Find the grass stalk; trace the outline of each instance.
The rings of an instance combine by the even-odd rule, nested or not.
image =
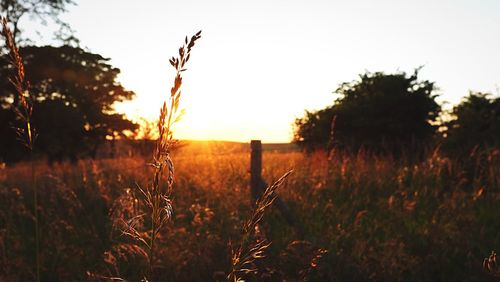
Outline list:
[[[258,224],[262,219],[266,210],[273,203],[277,196],[276,191],[283,183],[292,172],[293,171],[289,171],[271,185],[267,187],[261,197],[257,200],[250,219],[244,224],[242,232],[243,235],[237,249],[231,249],[231,270],[226,278],[228,282],[236,282],[245,281],[240,278],[240,274],[247,274],[254,273],[257,271],[252,265],[255,260],[260,259],[264,257],[264,251],[271,245],[265,240],[252,241],[254,235]]]
[[[2,17],[2,31],[9,53],[9,61],[13,66],[15,71],[15,75],[9,79],[12,84],[15,88],[17,96],[14,97],[13,109],[17,118],[23,125],[19,127],[14,127],[19,139],[28,149],[30,153],[31,175],[33,195],[35,234],[35,242],[36,248],[35,252],[36,260],[36,282],[40,281],[39,229],[38,204],[38,200],[36,180],[36,171],[34,159],[34,145],[36,137],[35,129],[31,122],[32,118],[33,107],[29,91],[29,84],[25,79],[25,69],[12,33],[8,27],[8,23],[7,18]]]
[[[39,226],[38,203],[38,197],[36,177],[36,173],[33,150],[30,151],[31,174],[33,192],[34,208],[35,231],[36,259],[36,272],[37,282],[41,281],[40,280],[40,259]]]
[[[191,49],[195,43],[201,36],[201,31],[197,32],[189,41],[186,36],[184,44],[179,50],[179,57],[173,57],[169,60],[171,65],[176,69],[176,74],[169,98],[169,106],[166,100],[161,108],[157,127],[159,135],[155,143],[155,147],[153,151],[153,160],[149,165],[154,168],[154,172],[151,184],[145,189],[138,187],[141,193],[143,202],[146,210],[143,214],[135,217],[128,222],[127,230],[122,233],[132,237],[141,243],[140,245],[148,256],[148,268],[146,280],[150,281],[154,281],[154,272],[155,256],[157,245],[156,241],[160,231],[165,224],[170,220],[172,213],[172,206],[170,198],[173,189],[174,171],[174,166],[170,154],[172,149],[176,142],[173,136],[173,125],[180,120],[184,113],[184,110],[179,110],[179,104],[181,95],[182,77],[182,73],[186,70],[185,65],[190,60]],[[135,228],[137,220],[148,215],[151,222],[150,229],[145,232],[141,232]],[[162,190],[162,175],[166,169],[167,174],[166,185],[166,190]]]

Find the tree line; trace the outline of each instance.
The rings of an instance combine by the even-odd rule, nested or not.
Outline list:
[[[132,99],[135,93],[124,88],[116,79],[121,70],[112,66],[108,59],[80,48],[68,24],[58,18],[73,1],[69,0],[0,0],[0,14],[8,17],[17,41],[23,45],[20,50],[25,66],[26,79],[30,82],[30,98],[34,108],[33,122],[39,133],[36,148],[37,153],[48,157],[50,161],[68,159],[75,160],[80,157],[95,157],[99,148],[106,140],[125,137],[127,132],[135,132],[139,126],[113,110],[113,103]],[[361,74],[357,80],[340,84],[335,92],[337,96],[332,105],[317,111],[306,111],[304,116],[295,120],[293,141],[306,151],[321,149],[329,150],[336,148],[356,151],[362,149],[377,152],[404,153],[409,152],[419,152],[437,145],[450,152],[460,153],[469,152],[474,149],[496,147],[500,139],[500,98],[494,98],[490,93],[472,92],[449,112],[443,111],[442,106],[436,102],[437,94],[435,83],[418,79],[418,69],[412,74],[401,73],[387,74],[381,72]],[[14,161],[26,158],[26,151],[16,139],[16,134],[12,127],[16,127],[18,122],[12,109],[18,106],[19,102],[9,78],[14,70],[8,61],[6,51],[2,47],[0,54],[0,161]],[[36,46],[22,38],[22,30],[19,26],[20,19],[26,15],[44,22],[48,19],[59,25],[61,30],[56,34],[62,46]]]
[[[135,96],[134,92],[126,90],[116,79],[120,71],[109,64],[109,60],[97,54],[87,52],[80,48],[68,46],[55,47],[51,46],[29,46],[19,49],[24,61],[26,77],[30,84],[29,96],[33,105],[33,124],[39,133],[36,144],[36,152],[46,155],[51,160],[60,160],[67,158],[74,160],[81,156],[88,156],[95,157],[98,148],[108,138],[116,138],[122,136],[126,130],[133,131],[138,127],[123,115],[113,112],[113,103],[131,99]],[[18,105],[19,101],[13,85],[8,78],[12,76],[13,67],[3,58],[0,64],[0,135],[4,137],[0,139],[1,157],[6,161],[22,159],[25,155],[25,151],[16,139],[16,133],[12,129],[18,122],[11,107]]]
[[[305,150],[342,148],[355,151],[362,149],[374,152],[401,153],[414,153],[439,146],[445,151],[456,154],[470,153],[473,149],[486,149],[496,147],[500,140],[500,97],[495,98],[490,93],[472,92],[450,111],[444,111],[436,100],[438,96],[434,82],[418,79],[419,68],[410,76],[404,72],[387,74],[381,72],[361,74],[358,80],[342,83],[334,92],[337,96],[332,105],[317,111],[306,111],[304,116],[295,120],[293,141]]]
[[[102,56],[85,50],[77,45],[78,41],[71,33],[61,36],[61,30],[71,31],[69,25],[59,19],[59,15],[65,11],[66,6],[73,3],[71,0],[0,0],[0,15],[7,17],[16,42],[22,46],[19,50],[25,67],[24,71],[26,79],[29,83],[27,97],[33,105],[32,122],[38,133],[35,148],[36,153],[47,157],[49,161],[68,159],[75,160],[80,157],[95,157],[99,148],[106,140],[124,137],[126,133],[135,131],[138,126],[123,115],[115,112],[113,108],[114,103],[132,99],[135,93],[124,88],[117,80],[120,70],[109,63],[109,59]],[[16,140],[16,133],[12,128],[19,128],[19,123],[13,110],[18,107],[20,102],[14,85],[10,80],[14,75],[15,68],[9,60],[6,48],[0,48],[0,161],[10,162],[25,159],[28,154],[22,144]],[[19,26],[20,19],[26,16],[43,21],[51,20],[61,27],[56,35],[61,46],[35,46],[22,37],[23,31]]]

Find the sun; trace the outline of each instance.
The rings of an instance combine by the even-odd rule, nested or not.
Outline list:
[[[186,98],[182,104],[182,108],[185,109],[185,113],[176,125],[174,127],[176,138],[180,139],[199,140],[207,140],[212,139],[215,137],[214,133],[220,131],[215,115],[214,116],[208,101],[195,101]]]

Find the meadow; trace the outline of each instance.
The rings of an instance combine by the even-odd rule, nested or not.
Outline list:
[[[378,156],[361,151],[355,154],[338,151],[305,154],[290,147],[263,147],[263,177],[269,184],[291,169],[292,173],[276,191],[288,205],[299,226],[291,227],[275,207],[270,207],[259,224],[253,240],[267,239],[272,244],[264,251],[264,258],[254,261],[255,273],[241,276],[248,281],[493,281],[494,277],[483,271],[483,259],[500,246],[500,150],[472,154],[461,161],[447,158],[437,150],[431,151],[420,161],[410,161],[403,157]],[[36,162],[41,281],[103,281],[114,280],[141,281],[148,267],[147,254],[130,238],[122,233],[127,222],[139,209],[138,187],[149,182],[152,168],[146,164],[151,157],[132,156],[97,160],[81,160],[74,164],[66,163],[49,166],[43,161]],[[171,155],[176,168],[172,195],[173,217],[159,232],[154,265],[155,281],[224,281],[231,268],[231,247],[242,239],[242,227],[253,211],[249,185],[250,144],[213,142],[209,143],[198,142],[181,148]],[[35,250],[33,197],[29,162],[0,167],[0,281],[30,281],[34,279]]]
[[[447,157],[438,147],[423,154],[401,151],[396,154],[375,154],[364,150],[344,151],[333,145],[335,117],[331,123],[331,151],[301,152],[292,144],[273,144],[264,146],[262,173],[268,187],[256,201],[252,199],[249,184],[258,182],[250,174],[250,144],[219,142],[177,142],[173,135],[173,125],[182,118],[183,110],[179,106],[183,73],[192,48],[201,35],[201,31],[185,39],[178,56],[169,59],[176,72],[169,98],[162,104],[157,125],[157,139],[153,142],[132,141],[130,147],[116,146],[113,130],[112,157],[87,158],[84,153],[68,155],[71,163],[57,162],[49,157],[47,162],[34,144],[38,136],[52,137],[48,130],[39,132],[34,123],[34,102],[40,102],[30,96],[30,83],[25,80],[24,64],[5,18],[2,23],[11,65],[15,71],[10,80],[15,91],[13,107],[17,137],[28,150],[30,162],[0,163],[0,281],[364,281],[489,281],[500,275],[494,251],[500,244],[499,200],[500,152],[496,147],[483,147],[458,157]],[[72,146],[71,142],[63,142],[62,147]]]

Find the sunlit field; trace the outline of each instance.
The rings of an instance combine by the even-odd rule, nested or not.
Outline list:
[[[499,4],[492,1],[461,3],[377,1],[310,3],[306,1],[195,1],[140,3],[136,1],[0,0],[0,281],[138,281],[142,282],[203,281],[249,282],[264,281],[494,281],[500,277],[500,263],[496,254],[500,247],[500,95],[490,87],[498,85],[499,45],[497,33]]]
[[[333,152],[329,161],[326,153],[319,152],[308,155],[290,149],[275,151],[264,146],[263,163],[263,177],[270,182],[292,168],[292,173],[278,191],[300,224],[299,228],[289,226],[277,209],[272,207],[263,218],[258,235],[272,242],[263,259],[256,261],[257,272],[250,281],[362,281],[366,280],[389,281],[487,281],[492,278],[483,271],[482,262],[493,247],[499,245],[500,152],[493,151],[486,155],[471,156],[461,163],[441,156],[439,151],[431,152],[420,162],[410,164],[404,159],[372,156],[362,152],[353,155]],[[37,162],[39,205],[41,270],[43,281],[101,280],[105,277],[118,277],[131,281],[139,281],[147,268],[146,257],[142,250],[121,232],[122,225],[137,209],[137,186],[148,182],[151,169],[143,157],[83,160],[75,164],[55,164],[51,167]],[[172,221],[161,230],[158,243],[156,278],[161,281],[224,281],[231,265],[229,244],[241,240],[241,227],[250,215],[252,209],[249,186],[249,144],[212,143],[186,145],[174,153],[175,173],[175,188],[172,195],[174,209]],[[33,279],[34,250],[32,196],[28,164],[21,163],[0,169],[0,239],[0,281],[28,281]]]

